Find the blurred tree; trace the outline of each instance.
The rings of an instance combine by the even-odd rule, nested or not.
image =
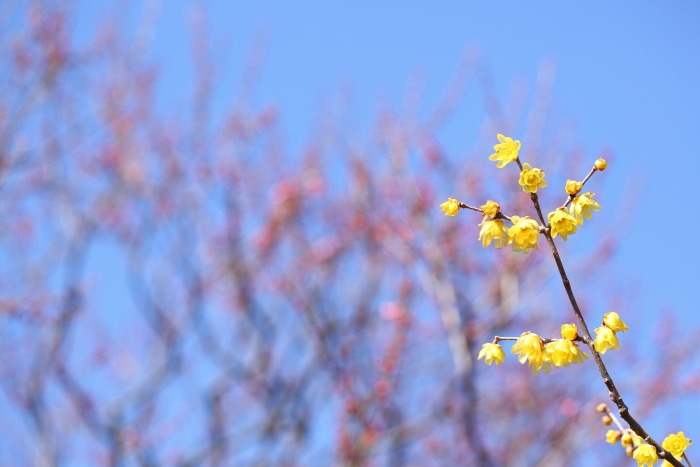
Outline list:
[[[496,197],[509,214],[533,209],[508,177],[487,182],[480,174],[498,128],[527,135],[528,149],[568,173],[587,167],[563,136],[568,129],[547,120],[552,70],[545,66],[535,87],[533,106],[523,105],[530,91],[518,87],[507,105],[498,104],[485,64],[468,53],[452,86],[426,117],[413,110],[381,113],[366,142],[351,139],[332,112],[301,154],[291,154],[281,142],[281,111],[273,106],[251,106],[259,51],[254,51],[240,94],[221,119],[212,110],[218,83],[203,16],[194,22],[195,89],[191,108],[168,114],[156,105],[164,78],[145,57],[148,37],[140,28],[131,37],[114,22],[106,22],[88,47],[70,41],[76,13],[59,3],[8,3],[4,22],[0,111],[1,306],[0,369],[2,376],[2,462],[8,465],[490,465],[531,466],[587,465],[593,458],[617,465],[620,450],[590,450],[604,439],[593,406],[607,398],[591,364],[535,377],[511,359],[509,372],[475,364],[481,343],[520,328],[557,336],[560,323],[573,321],[562,291],[548,285],[554,271],[548,254],[520,255],[482,249],[476,241],[478,220],[441,218],[437,205],[450,194],[479,203]],[[472,158],[447,154],[438,137],[468,84],[479,84],[485,98],[484,124]],[[614,251],[615,239],[605,236],[595,249],[579,255],[571,274],[582,278],[600,270]],[[659,398],[678,393],[681,375],[671,374],[672,379],[634,395],[638,414],[651,412]],[[603,279],[596,277],[580,287],[586,292]],[[608,305],[585,300],[584,307],[602,309]]]

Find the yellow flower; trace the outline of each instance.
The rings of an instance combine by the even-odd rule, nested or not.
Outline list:
[[[534,220],[527,216],[521,218],[517,216],[512,216],[510,221],[514,224],[508,231],[509,241],[513,246],[513,250],[528,253],[530,248],[538,249],[537,247],[537,243],[540,225]]]
[[[495,217],[499,211],[500,210],[500,206],[495,202],[490,200],[488,200],[486,204],[482,206],[481,207],[481,208],[483,212],[483,216],[484,218],[489,217]]]
[[[648,444],[642,444],[635,449],[633,456],[638,462],[638,467],[645,466],[651,467],[654,463],[658,461],[658,456],[655,448]]]
[[[578,332],[577,327],[576,325],[572,323],[573,324],[565,324],[561,326],[561,334],[564,339],[573,340],[578,336]]]
[[[546,353],[543,348],[541,338],[536,334],[529,332],[523,332],[511,349],[513,354],[519,354],[518,359],[520,363],[524,363],[528,360],[528,366],[531,367],[533,374],[541,370],[548,374],[551,369],[550,362],[546,360]]]
[[[596,160],[594,165],[597,170],[602,171],[607,167],[607,163],[604,159],[600,158]]]
[[[590,198],[596,194],[589,192],[585,192],[574,198],[570,207],[570,213],[576,218],[579,225],[583,225],[583,218],[591,220],[592,216],[591,211],[599,211],[601,207],[597,202]]]
[[[616,312],[609,312],[604,315],[603,322],[609,328],[616,332],[623,332],[629,329]]]
[[[511,162],[514,162],[518,157],[518,153],[521,146],[520,141],[513,141],[513,139],[498,133],[497,137],[500,143],[494,146],[495,153],[489,156],[489,160],[495,161],[498,160],[497,167],[501,168]]]
[[[678,434],[671,434],[665,438],[662,444],[662,447],[673,454],[676,458],[680,459],[687,448],[692,442],[690,439],[686,438],[683,432],[678,432]]]
[[[551,226],[552,237],[556,237],[557,235],[561,235],[562,239],[566,241],[568,236],[576,232],[578,227],[576,218],[567,213],[565,209],[557,209],[557,210],[548,214],[548,219]]]
[[[497,344],[490,343],[482,344],[482,348],[478,355],[478,359],[485,358],[485,362],[488,366],[495,362],[497,366],[504,361],[505,354],[501,346]]]
[[[537,192],[538,187],[543,189],[548,184],[544,181],[545,173],[541,169],[533,168],[526,162],[523,166],[522,171],[520,175],[519,184],[523,187],[523,191],[533,193]]]
[[[482,222],[479,226],[481,228],[478,239],[482,241],[482,245],[485,247],[489,246],[493,240],[497,240],[493,245],[498,249],[508,244],[508,230],[502,221],[493,219]]]
[[[601,326],[595,330],[596,336],[594,342],[594,346],[597,351],[602,354],[605,354],[608,349],[619,349],[619,341],[615,334],[615,332],[609,328],[605,326]]]
[[[575,195],[580,192],[580,191],[582,187],[582,182],[580,182],[572,180],[567,180],[565,187],[565,190],[567,194],[571,195]]]
[[[559,339],[545,345],[546,356],[546,360],[552,362],[557,367],[563,366],[567,367],[572,363],[583,363],[583,358],[589,359],[589,356],[579,349],[578,346],[569,340],[565,339]]]
[[[440,206],[445,213],[445,215],[452,216],[456,216],[460,208],[460,203],[456,199],[452,198],[448,198],[448,201],[444,202]]]
[[[617,430],[608,430],[606,434],[606,442],[607,442],[611,444],[615,444],[622,436],[621,432]]]

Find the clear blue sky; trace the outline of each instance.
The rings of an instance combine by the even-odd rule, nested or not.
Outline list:
[[[383,104],[399,105],[412,78],[419,74],[425,78],[426,104],[434,104],[453,76],[466,46],[476,46],[492,69],[497,89],[505,97],[518,79],[533,83],[544,60],[553,60],[557,69],[553,104],[576,124],[577,138],[592,161],[602,150],[613,149],[615,155],[603,181],[591,185],[609,204],[636,206],[624,236],[615,271],[645,284],[641,294],[647,311],[670,305],[699,325],[694,289],[698,284],[699,250],[690,244],[699,223],[692,208],[700,159],[694,152],[694,133],[700,123],[700,92],[698,88],[700,41],[696,23],[700,7],[692,1],[634,1],[434,2],[388,1],[329,2],[325,1],[285,2],[261,1],[257,2],[211,2],[213,39],[229,48],[228,61],[219,65],[235,78],[251,48],[261,37],[266,45],[259,92],[259,102],[274,102],[282,109],[289,144],[299,147],[313,132],[320,106],[349,82],[352,86],[359,121],[367,121]],[[190,71],[189,27],[185,18],[191,9],[189,2],[165,0],[151,54],[164,65],[165,80],[174,91],[184,83]],[[474,143],[453,126],[441,138],[447,148],[465,148]],[[621,187],[639,186],[634,200],[620,201]],[[231,98],[238,83],[232,80]]]
[[[289,145],[299,147],[313,133],[322,104],[348,83],[352,85],[357,121],[369,127],[369,118],[384,104],[399,105],[413,76],[424,76],[426,104],[433,104],[451,80],[467,45],[477,47],[492,70],[497,91],[505,97],[515,81],[533,82],[544,60],[557,64],[554,105],[564,117],[574,122],[582,149],[592,162],[602,150],[614,149],[609,170],[591,186],[609,206],[635,206],[625,222],[611,216],[603,218],[613,229],[625,224],[621,247],[611,271],[617,283],[642,284],[626,293],[636,294],[637,311],[625,319],[634,330],[650,326],[660,308],[669,307],[694,326],[700,325],[696,294],[700,256],[693,235],[700,226],[692,201],[700,168],[700,158],[695,152],[694,136],[700,123],[700,36],[697,25],[700,6],[692,1],[540,1],[482,1],[442,2],[387,1],[207,2],[212,14],[211,37],[231,52],[219,66],[235,79],[255,41],[263,40],[266,48],[257,103],[272,102],[282,110]],[[164,102],[180,96],[177,90],[190,85],[191,63],[189,25],[190,2],[165,0],[149,57],[163,64]],[[453,123],[440,137],[447,149],[470,148],[474,139]],[[80,29],[87,34],[95,29],[94,13],[112,11],[107,2],[83,2]],[[622,187],[636,186],[634,199],[624,199]],[[228,91],[232,99],[239,83],[233,80]],[[687,407],[698,413],[697,400]]]

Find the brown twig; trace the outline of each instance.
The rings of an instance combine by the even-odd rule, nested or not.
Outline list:
[[[466,204],[462,202],[459,202],[459,204],[460,208],[473,210],[474,211],[483,213],[483,210]],[[500,211],[492,218],[495,219],[500,219],[511,220],[511,217],[504,214]]]
[[[584,341],[592,352],[594,360],[609,392],[609,397],[617,406],[621,418],[625,420],[633,431],[656,449],[659,454],[659,458],[667,461],[677,467],[684,467],[670,452],[666,450],[646,432],[642,426],[632,417],[627,406],[623,401],[621,396],[606,368],[599,353],[595,349],[594,343],[584,318],[575,298],[570,282],[568,278],[561,258],[551,235],[551,228],[547,227],[543,233],[551,250],[565,289],[583,333]],[[541,221],[545,225],[543,214],[536,193],[531,193],[531,199]],[[584,181],[587,181],[596,170],[594,168]],[[518,164],[522,172],[522,166],[518,158]]]
[[[597,170],[595,166],[594,166],[582,182],[581,190],[585,185],[586,183],[590,178]],[[569,195],[566,202],[558,209],[563,209],[567,207],[573,200],[577,195]]]

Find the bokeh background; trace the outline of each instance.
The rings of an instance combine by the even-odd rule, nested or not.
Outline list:
[[[499,170],[487,158],[499,132],[523,141],[523,159],[547,172],[546,210],[564,202],[563,182],[584,177],[597,157],[607,158],[610,167],[588,182],[603,208],[566,243],[557,241],[592,328],[606,311],[618,311],[632,330],[621,336],[623,350],[604,355],[628,405],[657,440],[682,429],[691,439],[699,437],[697,271],[700,255],[693,244],[698,222],[693,209],[698,163],[693,134],[700,120],[698,6],[692,2],[366,2],[10,1],[0,3],[2,60],[0,220],[2,224],[0,454],[2,465],[625,465],[620,447],[604,443],[605,428],[592,409],[608,395],[592,363],[533,376],[511,356],[502,367],[488,367],[474,360],[482,342],[531,330],[555,338],[560,324],[575,321],[546,249],[528,255],[483,248],[476,240],[480,216],[467,211],[448,219],[436,207],[449,196],[476,206],[495,198],[507,214],[532,214],[511,166]]]

